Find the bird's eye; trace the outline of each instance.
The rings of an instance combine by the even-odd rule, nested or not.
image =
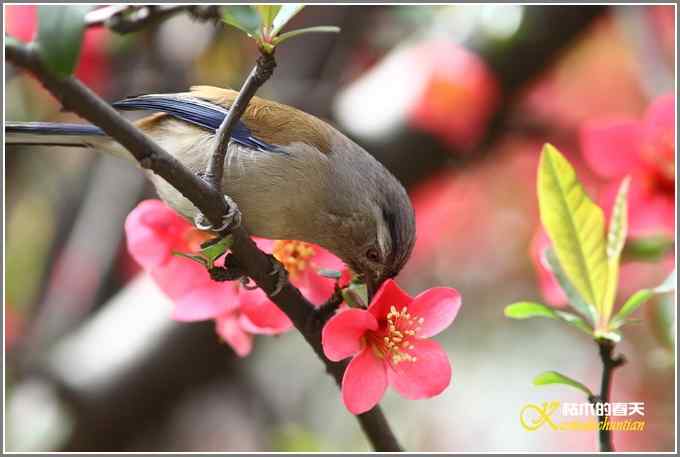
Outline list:
[[[376,263],[380,261],[380,254],[376,248],[369,248],[366,253],[366,258],[371,261]]]

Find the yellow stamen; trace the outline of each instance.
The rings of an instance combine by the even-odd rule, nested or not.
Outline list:
[[[407,306],[403,306],[399,311],[396,306],[391,306],[386,316],[385,330],[388,333],[378,340],[383,344],[378,343],[374,350],[381,353],[382,357],[388,356],[393,365],[403,362],[414,362],[418,359],[407,351],[415,349],[412,340],[416,335],[424,321],[423,317],[413,316],[409,313]]]
[[[309,244],[304,242],[291,240],[277,240],[274,244],[272,253],[276,259],[281,262],[288,272],[291,278],[294,278],[304,271],[310,264],[310,260],[315,254],[314,248]]]

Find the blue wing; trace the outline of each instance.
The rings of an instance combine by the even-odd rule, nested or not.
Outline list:
[[[218,129],[229,110],[221,106],[192,97],[180,97],[169,95],[145,95],[129,98],[111,104],[115,109],[132,111],[137,110],[163,112],[176,118],[214,132]],[[260,151],[286,154],[279,147],[269,144],[255,137],[247,126],[239,119],[232,132],[232,141],[243,146]]]

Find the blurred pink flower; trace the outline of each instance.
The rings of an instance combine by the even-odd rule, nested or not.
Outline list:
[[[239,282],[214,282],[202,265],[187,258],[175,256],[172,252],[199,252],[201,243],[209,238],[210,234],[198,230],[159,200],[147,200],[142,202],[129,214],[125,224],[128,248],[131,255],[151,276],[163,292],[174,301],[173,319],[186,322],[215,319],[218,334],[242,356],[247,355],[252,348],[252,334],[278,334],[290,329],[292,324],[285,314],[271,301],[261,289],[247,290]],[[343,263],[327,251],[319,247],[296,241],[275,241],[256,239],[258,246],[278,258],[288,270],[291,280],[313,304],[322,304],[334,290],[334,281],[319,275],[316,268],[343,269]]]
[[[286,315],[273,303],[269,299],[261,289],[247,290],[238,282],[229,283],[232,289],[230,299],[238,306],[234,309],[227,311],[215,316],[216,331],[223,341],[227,342],[239,356],[243,357],[249,354],[252,349],[252,343],[253,335],[259,334],[264,335],[276,335],[292,329],[292,324]]]
[[[593,22],[580,40],[568,49],[560,59],[548,68],[536,82],[527,87],[526,96],[519,102],[523,105],[522,116],[530,122],[533,118],[541,125],[549,126],[555,133],[564,132],[570,136],[569,130],[577,128],[586,120],[618,113],[637,113],[644,105],[644,93],[640,83],[641,79],[639,59],[630,43],[623,39],[621,26],[613,16],[604,16]]]
[[[175,302],[173,318],[182,321],[192,321],[208,319],[234,309],[239,305],[233,299],[233,285],[227,282],[213,282],[204,267],[190,259],[174,256],[172,252],[197,252],[200,248],[200,243],[208,239],[208,234],[195,229],[185,220],[159,200],[147,200],[142,202],[128,215],[125,225],[128,249],[133,258],[148,272],[165,294]]]
[[[662,234],[671,237],[675,236],[675,96],[667,95],[658,98],[649,106],[643,119],[617,119],[599,120],[587,122],[581,129],[581,141],[584,158],[595,173],[608,181],[602,192],[600,202],[605,210],[609,214],[622,178],[628,175],[632,176],[631,186],[628,197],[629,219],[629,236],[638,237]]]
[[[352,356],[343,377],[342,384],[343,401],[350,412],[360,414],[369,410],[378,404],[389,383],[404,397],[410,399],[429,398],[442,392],[450,384],[451,368],[447,355],[439,343],[428,338],[437,334],[449,326],[455,318],[461,305],[461,297],[454,288],[431,288],[412,299],[392,280],[387,280],[376,294],[367,310],[354,308],[340,311],[328,321],[322,332],[322,343],[325,355],[335,362]]]
[[[412,60],[411,67],[424,74],[426,78],[416,103],[412,108],[409,116],[411,125],[440,137],[451,146],[465,151],[477,145],[483,136],[489,121],[500,101],[500,87],[491,70],[479,56],[459,45],[449,41],[427,41],[410,49]]]
[[[543,229],[539,227],[532,239],[530,247],[530,256],[536,272],[538,276],[539,286],[542,294],[546,302],[551,305],[557,307],[562,307],[568,305],[568,299],[564,293],[547,263],[544,253],[551,246],[549,238]]]
[[[109,62],[107,52],[107,42],[110,35],[104,27],[98,28],[88,28],[84,35],[79,63],[74,74],[98,93],[106,93],[110,72]],[[6,33],[25,42],[31,41],[37,32],[37,9],[35,5],[9,5],[5,10],[6,16]]]

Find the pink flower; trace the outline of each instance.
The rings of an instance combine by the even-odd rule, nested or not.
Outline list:
[[[129,214],[125,224],[128,248],[131,255],[151,276],[165,294],[175,302],[173,318],[182,321],[190,321],[205,320],[234,309],[239,305],[231,297],[233,286],[228,282],[219,283],[213,282],[205,269],[198,263],[185,258],[174,256],[172,252],[198,252],[201,242],[208,239],[208,234],[195,229],[185,220],[159,200],[147,200],[142,202]]]
[[[465,151],[475,146],[483,137],[488,123],[500,100],[500,87],[491,70],[479,56],[461,46],[449,41],[427,41],[412,48],[410,67],[415,68],[425,77],[417,103],[412,108],[409,115],[411,125],[440,137],[451,146]]]
[[[292,329],[292,324],[288,318],[275,304],[271,302],[261,289],[247,290],[239,282],[231,282],[232,292],[231,300],[238,305],[236,308],[215,316],[216,331],[219,336],[233,348],[237,355],[244,357],[251,352],[253,335],[276,335]]]
[[[666,95],[658,98],[650,105],[642,120],[632,119],[612,119],[587,122],[581,130],[581,140],[584,157],[594,172],[607,181],[601,195],[601,202],[606,212],[610,213],[621,179],[630,174],[632,178],[628,199],[629,215],[629,236],[640,237],[660,234],[674,237],[675,231],[674,217],[675,211],[675,100],[674,95]]]
[[[125,224],[128,248],[131,255],[151,276],[163,292],[174,301],[173,319],[186,322],[215,319],[217,333],[241,356],[247,355],[252,347],[252,334],[274,335],[290,330],[292,324],[286,315],[259,289],[247,290],[239,282],[214,282],[202,265],[184,257],[174,256],[173,252],[199,252],[201,243],[209,238],[210,234],[198,230],[159,200],[147,200],[140,203],[129,215]],[[343,263],[324,249],[301,242],[255,239],[260,248],[275,255],[289,271],[291,281],[316,305],[326,300],[333,293],[334,282],[319,275],[316,268],[340,269]]]
[[[438,342],[426,338],[437,334],[449,326],[454,319],[461,305],[460,294],[453,288],[436,288],[430,289],[413,298],[400,289],[393,280],[387,280],[378,291],[367,310],[354,308],[341,311],[330,319],[322,331],[322,343],[325,355],[333,362],[352,357],[343,377],[342,384],[343,401],[350,412],[360,414],[372,409],[380,400],[389,384],[407,399],[429,398],[442,392],[450,384],[451,368],[447,355]]]

